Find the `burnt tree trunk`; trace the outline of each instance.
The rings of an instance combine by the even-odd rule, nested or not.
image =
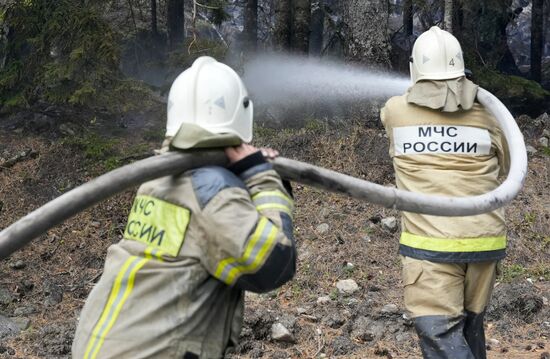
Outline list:
[[[169,45],[170,49],[173,50],[177,49],[184,41],[184,0],[167,0],[167,25]]]
[[[275,0],[275,16],[274,39],[274,47],[278,50],[289,50],[291,42],[291,0]]]
[[[389,66],[390,62],[389,53],[390,49],[389,40],[387,35],[389,6],[387,0],[347,0],[341,2],[344,26],[344,53],[347,58],[353,61],[374,64],[385,65]]]
[[[312,55],[318,56],[321,54],[323,47],[323,38],[325,17],[325,13],[320,3],[316,3],[316,4],[312,10],[311,19],[311,30],[309,42],[309,53]]]
[[[413,1],[411,0],[404,0],[403,5],[403,27],[405,35],[409,36],[413,34],[413,15],[414,17],[413,9]]]
[[[540,83],[542,78],[542,60],[543,38],[543,0],[533,0],[532,5],[531,32],[530,57],[530,74],[532,79]]]
[[[463,17],[460,38],[463,52],[466,54],[466,58],[474,62],[474,65],[496,69],[504,73],[516,75],[520,73],[514,61],[508,46],[506,30],[507,25],[513,18],[510,8],[512,4],[512,0],[488,0],[481,2],[478,0],[461,0]]]
[[[291,47],[295,52],[308,54],[309,50],[310,22],[311,22],[311,0],[293,0],[293,24],[291,36]]]
[[[158,34],[157,19],[157,1],[155,0],[151,0],[151,31],[154,36],[157,36]]]
[[[445,0],[444,3],[444,30],[449,31],[447,32],[453,33],[453,27],[454,1],[452,0]]]
[[[244,13],[244,35],[245,45],[247,49],[254,51],[257,49],[258,25],[258,0],[247,0]]]

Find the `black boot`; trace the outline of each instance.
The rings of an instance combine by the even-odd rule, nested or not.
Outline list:
[[[478,314],[471,312],[466,311],[466,318],[464,328],[464,336],[473,354],[476,359],[486,359],[486,346],[483,322],[484,322],[484,312]]]
[[[465,321],[463,316],[453,318],[446,316],[441,316],[424,316],[415,318],[415,327],[420,339],[420,344],[424,359],[475,359],[464,336],[464,323]]]

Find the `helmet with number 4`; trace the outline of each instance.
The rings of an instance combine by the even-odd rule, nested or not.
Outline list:
[[[226,134],[234,136],[245,142],[251,141],[252,137],[253,107],[244,84],[238,74],[228,66],[219,62],[212,58],[204,56],[197,59],[192,66],[179,75],[172,84],[168,98],[167,123],[166,137],[176,136],[182,125],[189,125],[200,128],[212,134]]]
[[[457,39],[450,33],[441,29],[434,25],[431,29],[420,35],[413,46],[412,55],[410,59],[410,67],[411,77],[413,84],[421,80],[446,80],[465,76],[463,55],[461,47]]]

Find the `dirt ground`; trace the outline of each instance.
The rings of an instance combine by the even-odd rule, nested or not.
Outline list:
[[[293,188],[296,202],[295,233],[299,252],[298,271],[294,280],[278,290],[263,295],[247,294],[247,306],[241,343],[230,357],[235,358],[420,358],[420,352],[410,320],[404,314],[399,260],[397,254],[399,232],[383,228],[381,220],[393,216],[399,218],[398,212],[295,184]],[[42,235],[30,245],[0,263],[0,316],[17,323],[18,330],[3,333],[0,324],[0,358],[68,358],[79,311],[89,292],[101,274],[106,248],[121,238],[134,189],[130,189],[82,213]],[[114,120],[92,117],[86,125],[42,120],[46,129],[37,129],[24,118],[0,121],[0,228],[4,228],[33,209],[110,169],[149,155],[162,142],[162,115],[147,113],[128,116]],[[550,119],[534,125],[525,118],[520,119],[528,143],[538,150],[529,159],[529,173],[524,190],[506,210],[509,235],[509,255],[503,262],[486,323],[490,358],[549,358],[550,342],[550,153],[537,144],[544,128],[550,131]],[[256,144],[278,148],[284,156],[319,165],[388,186],[394,182],[391,162],[387,154],[387,140],[380,128],[370,128],[358,120],[347,123],[309,122],[301,129],[256,128]],[[280,322],[292,333],[288,343],[271,340],[271,326]],[[340,279],[354,279],[360,289],[348,296],[340,294],[335,285]],[[19,156],[15,163],[5,162]]]

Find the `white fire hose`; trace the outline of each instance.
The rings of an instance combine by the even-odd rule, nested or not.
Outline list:
[[[471,197],[447,197],[415,193],[386,187],[309,164],[284,158],[278,158],[273,161],[274,168],[283,178],[331,192],[341,193],[357,199],[399,210],[442,216],[466,216],[488,212],[503,206],[512,201],[522,188],[527,172],[527,155],[523,137],[513,117],[503,104],[492,93],[480,88],[476,98],[498,121],[507,141],[510,154],[510,170],[505,181],[495,189],[485,194]],[[0,258],[5,258],[51,228],[89,207],[111,196],[128,188],[156,178],[175,174],[206,165],[215,165],[226,166],[227,160],[222,150],[187,152],[170,152],[164,155],[151,157],[116,169],[70,191],[51,201],[27,215],[0,232]]]

